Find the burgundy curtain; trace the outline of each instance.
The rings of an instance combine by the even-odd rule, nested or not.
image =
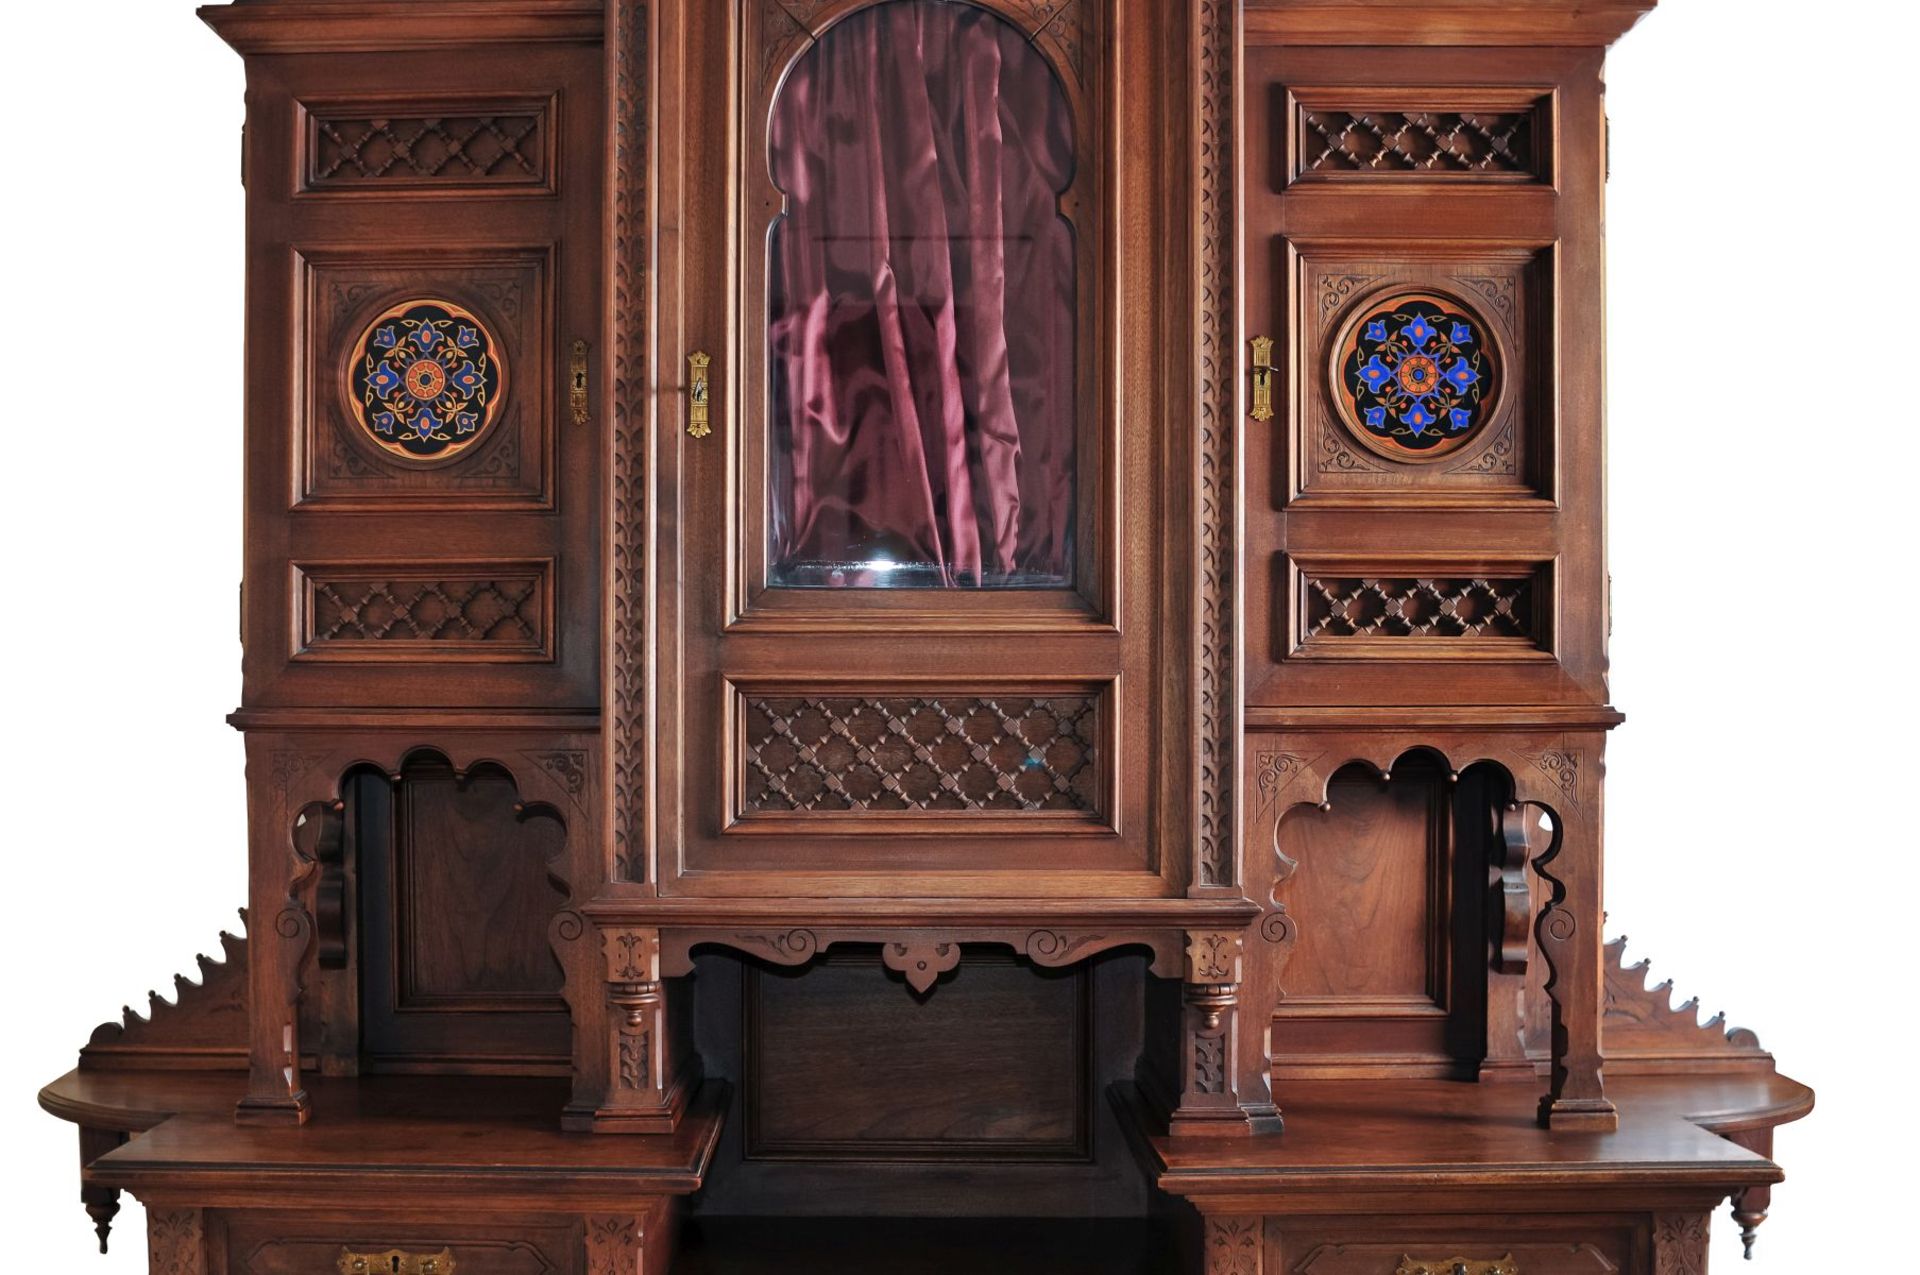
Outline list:
[[[774,104],[769,161],[787,210],[771,229],[769,263],[773,561],[776,584],[1060,585],[1070,583],[1074,485],[1074,261],[1071,229],[1057,213],[1057,196],[1072,180],[1071,112],[1053,72],[1017,27],[987,12],[954,0],[894,0],[836,23],[797,63]]]

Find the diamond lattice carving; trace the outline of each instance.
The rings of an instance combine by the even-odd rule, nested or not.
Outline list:
[[[746,811],[897,811],[928,810],[1093,811],[1095,806],[1097,706],[1090,695],[1042,698],[957,696],[949,698],[751,697],[746,701]]]
[[[332,579],[313,582],[308,648],[347,643],[427,642],[504,644],[519,647],[540,643],[544,626],[540,579],[532,576],[496,579],[438,580],[362,580]]]
[[[1301,173],[1391,173],[1530,174],[1534,171],[1533,111],[1493,112],[1419,112],[1302,110]]]
[[[1307,576],[1304,581],[1306,639],[1353,637],[1461,638],[1487,637],[1528,638],[1535,636],[1534,593],[1531,577],[1441,577],[1411,578]]]
[[[539,112],[384,118],[319,118],[315,120],[309,184],[318,187],[399,181],[483,182],[505,184],[539,183],[545,180],[545,120]]]

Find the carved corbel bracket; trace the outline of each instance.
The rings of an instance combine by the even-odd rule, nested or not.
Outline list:
[[[1533,906],[1527,870],[1541,844],[1539,812],[1527,806],[1508,804],[1493,813],[1495,858],[1489,869],[1495,906],[1490,911],[1494,970],[1505,975],[1524,975],[1528,969]]]
[[[882,960],[886,967],[902,974],[915,992],[923,994],[930,992],[941,974],[958,968],[963,949],[958,941],[925,938],[885,943],[881,950]]]

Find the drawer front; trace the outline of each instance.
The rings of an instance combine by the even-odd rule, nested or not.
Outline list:
[[[579,1224],[547,1219],[474,1218],[471,1222],[441,1217],[428,1222],[399,1218],[370,1220],[365,1216],[332,1218],[301,1216],[231,1216],[226,1226],[229,1275],[478,1275],[579,1275],[583,1267],[584,1238]]]
[[[1467,1275],[1608,1275],[1633,1269],[1634,1229],[1625,1222],[1527,1219],[1458,1219],[1438,1225],[1406,1224],[1285,1227],[1278,1236],[1279,1258],[1266,1269],[1293,1275],[1457,1275],[1463,1268]]]

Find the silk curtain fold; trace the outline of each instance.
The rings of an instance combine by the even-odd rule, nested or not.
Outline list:
[[[773,543],[777,583],[785,566],[794,584],[889,584],[888,563],[907,568],[894,583],[945,585],[1064,584],[1071,580],[1074,483],[1074,249],[1056,202],[1073,177],[1070,109],[1052,71],[1018,28],[983,10],[950,0],[896,0],[856,14],[832,27],[803,55],[780,92],[770,122],[770,164],[787,206],[770,234],[769,274]]]

